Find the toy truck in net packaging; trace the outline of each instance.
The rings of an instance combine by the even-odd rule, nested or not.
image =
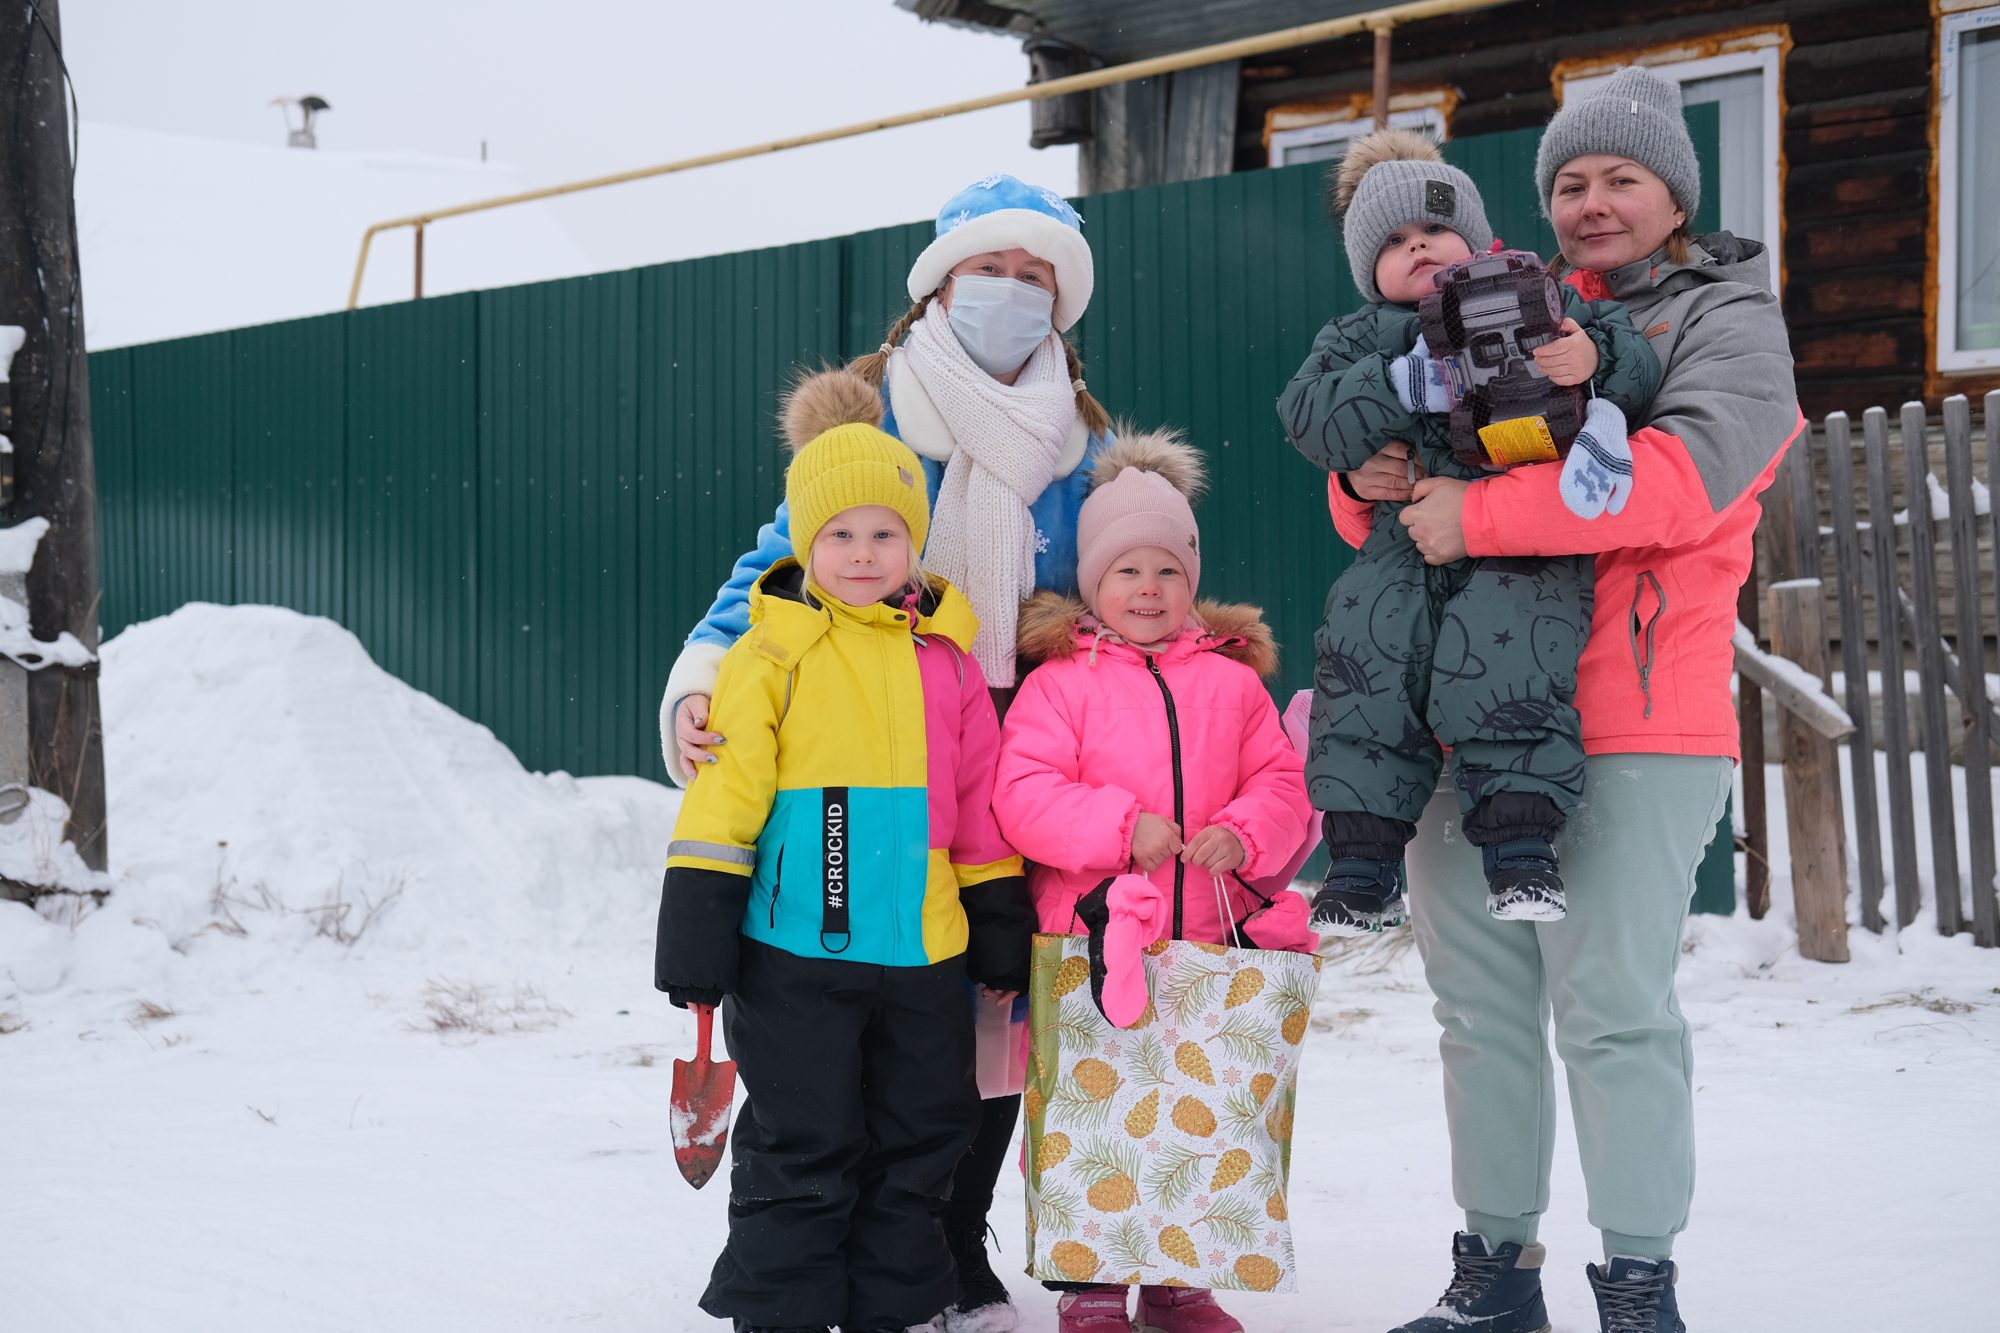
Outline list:
[[[1465,464],[1492,469],[1564,457],[1585,419],[1583,388],[1558,386],[1548,379],[1532,356],[1533,350],[1559,336],[1564,317],[1560,286],[1534,253],[1502,249],[1461,261],[1437,275],[1434,289],[1419,302],[1419,320],[1430,354],[1443,368],[1451,399],[1450,430],[1454,454]]]

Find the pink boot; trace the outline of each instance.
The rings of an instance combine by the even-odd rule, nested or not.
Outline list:
[[[1062,1294],[1057,1305],[1059,1333],[1130,1333],[1132,1326],[1126,1314],[1126,1287],[1119,1285],[1102,1285]]]
[[[1243,1324],[1222,1310],[1209,1290],[1158,1286],[1141,1287],[1137,1316],[1133,1324],[1136,1333],[1243,1333]]]

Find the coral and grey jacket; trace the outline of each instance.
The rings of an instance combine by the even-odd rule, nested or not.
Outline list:
[[[1022,861],[1001,837],[990,808],[999,726],[984,678],[967,650],[978,625],[965,597],[941,580],[916,604],[852,607],[810,588],[798,561],[787,557],[765,574],[751,593],[749,631],[725,654],[712,703],[711,723],[729,739],[685,796],[669,852],[659,927],[655,982],[662,991],[726,993],[735,986],[739,934],[799,956],[890,966],[924,966],[965,954],[971,978],[999,986],[1025,986],[1030,932]]]
[[[1586,753],[1655,753],[1739,757],[1738,726],[1730,690],[1737,594],[1750,569],[1760,493],[1770,485],[1781,457],[1806,424],[1797,402],[1787,329],[1768,280],[1769,259],[1762,244],[1720,233],[1702,238],[1686,265],[1660,255],[1602,274],[1580,271],[1567,278],[1587,299],[1620,299],[1657,354],[1665,372],[1645,428],[1630,432],[1635,482],[1622,512],[1580,519],[1560,499],[1560,464],[1529,465],[1471,484],[1465,492],[1461,526],[1471,556],[1594,555],[1597,588],[1589,637],[1579,662],[1576,698]],[[1368,537],[1373,506],[1351,499],[1335,484],[1329,491],[1336,527],[1356,547]]]
[[[1149,652],[1100,631],[1079,600],[1042,591],[1023,605],[1016,640],[1024,659],[1042,661],[1024,680],[1005,720],[994,807],[1003,832],[1031,863],[1030,885],[1041,930],[1073,934],[1076,900],[1131,866],[1131,838],[1140,812],[1179,822],[1186,838],[1214,825],[1234,832],[1247,852],[1241,880],[1226,876],[1221,904],[1212,877],[1171,858],[1148,876],[1172,902],[1181,897],[1178,937],[1216,944],[1230,940],[1223,908],[1241,923],[1287,881],[1315,827],[1298,754],[1260,678],[1276,670],[1276,648],[1257,608],[1202,602],[1191,627]]]

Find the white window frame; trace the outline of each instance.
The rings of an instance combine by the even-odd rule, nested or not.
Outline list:
[[[1287,165],[1287,150],[1349,140],[1371,133],[1376,125],[1371,114],[1331,119],[1315,124],[1274,131],[1269,135],[1268,165],[1275,167]],[[1390,111],[1389,122],[1391,128],[1411,129],[1426,133],[1439,142],[1447,139],[1447,127],[1443,108],[1432,105]]]
[[[1707,57],[1654,63],[1638,52],[1635,61],[1654,73],[1680,84],[1753,70],[1762,73],[1763,123],[1762,157],[1767,169],[1764,175],[1762,211],[1763,234],[1752,238],[1765,244],[1770,260],[1773,289],[1781,292],[1783,266],[1779,259],[1784,252],[1781,180],[1783,170],[1781,89],[1782,45],[1778,34],[1771,33],[1767,42]],[[1613,76],[1613,71],[1565,78],[1562,91],[1564,100],[1599,87]]]
[[[1960,349],[1957,345],[1957,305],[1959,156],[1956,93],[1960,39],[1967,31],[2000,29],[2000,6],[1949,13],[1940,19],[1937,114],[1938,118],[1938,175],[1937,252],[1938,292],[1936,339],[1937,368],[1941,373],[2000,369],[2000,348]]]

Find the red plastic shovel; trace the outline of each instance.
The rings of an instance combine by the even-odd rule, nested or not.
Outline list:
[[[717,1171],[726,1142],[737,1068],[733,1061],[711,1062],[710,1051],[714,1006],[690,1005],[698,1020],[697,1051],[693,1061],[674,1060],[670,1099],[670,1127],[678,1169],[691,1186],[699,1190]]]

